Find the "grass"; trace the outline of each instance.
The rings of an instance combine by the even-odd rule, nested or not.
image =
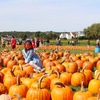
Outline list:
[[[82,46],[87,46],[87,40],[79,40],[79,44],[77,44],[75,45]],[[68,40],[63,40],[62,38],[61,43],[61,45],[68,45]],[[90,40],[90,44],[91,46],[95,46],[95,40]],[[50,44],[56,45],[56,40],[50,40]],[[69,46],[71,46],[70,44]]]

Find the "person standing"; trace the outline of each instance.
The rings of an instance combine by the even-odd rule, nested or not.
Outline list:
[[[34,51],[35,53],[36,49],[36,44],[34,38],[31,39],[33,40],[31,40]]]
[[[59,37],[57,37],[56,41],[56,45],[61,45],[61,41]]]
[[[41,37],[39,40],[39,44],[41,47],[43,43],[43,39]]]
[[[4,39],[4,38],[1,39],[1,41],[3,49],[6,45],[5,41],[6,42]]]
[[[87,45],[89,49],[90,46],[90,40],[87,40]]]
[[[100,40],[98,38],[96,41],[96,45],[99,46],[100,44]]]
[[[14,49],[16,48],[16,40],[14,36],[12,36],[11,41],[11,48]]]
[[[46,41],[46,46],[48,46],[50,42],[48,37]]]

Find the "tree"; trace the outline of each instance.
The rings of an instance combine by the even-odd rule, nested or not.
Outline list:
[[[91,39],[95,39],[100,38],[100,23],[97,23],[93,24],[89,27],[85,28],[84,31],[86,38]]]

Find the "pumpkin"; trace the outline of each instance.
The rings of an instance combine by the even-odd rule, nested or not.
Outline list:
[[[79,59],[75,61],[77,63],[78,67],[82,68],[82,66],[84,62],[83,60]]]
[[[72,75],[71,80],[71,85],[76,86],[81,86],[81,82],[84,81],[85,83],[86,78],[84,73],[82,72],[80,72],[80,67],[79,70]]]
[[[100,64],[100,60],[98,60],[96,64],[97,69]]]
[[[69,72],[73,73],[77,72],[78,66],[76,62],[72,60],[68,63],[68,67],[67,65],[66,67],[68,71]],[[71,59],[72,59],[72,58],[71,57]]]
[[[88,98],[87,100],[100,100],[100,88],[99,91],[96,97],[94,96]]]
[[[54,84],[58,86],[56,87],[54,87],[51,92],[51,96],[52,100],[73,100],[73,94],[74,94],[72,90],[69,86],[65,86],[61,83],[58,82]]]
[[[49,74],[44,74],[46,75],[41,76],[38,81],[36,81],[32,83],[31,87],[34,88],[38,88],[38,82],[40,79],[41,81],[41,89],[44,88],[45,88],[49,89],[50,87],[50,81],[51,81],[48,77]]]
[[[3,94],[8,93],[8,90],[6,86],[2,83],[0,83],[0,95]]]
[[[100,80],[98,79],[100,75],[100,72],[99,72],[96,78],[91,80],[89,83],[88,87],[88,91],[89,91],[94,94],[97,94],[99,92],[100,84]]]
[[[51,81],[50,88],[51,90],[56,86],[55,83],[58,82],[65,84],[64,83],[63,79],[60,78],[60,75],[58,71],[54,71],[57,73],[57,78],[53,78]]]
[[[60,64],[56,64],[56,68],[57,67],[59,72],[65,72],[65,70],[66,70],[64,65]]]
[[[60,78],[64,81],[64,85],[70,85],[71,83],[71,81],[72,73],[70,73],[66,71],[67,72],[62,72],[60,76]]]
[[[3,83],[4,73],[0,71],[0,82]]]
[[[34,72],[34,68],[30,65],[26,66],[22,66],[24,71],[28,74],[33,73]]]
[[[81,83],[81,90],[74,93],[73,98],[73,100],[86,100],[93,95],[92,94],[92,93],[88,91],[84,91],[83,80]]]
[[[44,67],[46,68],[51,66],[55,66],[55,63],[51,60],[47,62]]]
[[[41,89],[41,84],[42,78],[45,76],[43,76],[39,79],[38,84],[38,88],[30,88],[27,92],[26,96],[26,100],[50,100],[50,92],[45,88]]]
[[[27,94],[28,89],[26,85],[20,84],[20,74],[18,74],[17,79],[17,84],[13,85],[9,88],[9,95],[13,97],[16,97],[14,96],[16,92],[18,94],[22,97],[26,97],[26,92]]]
[[[21,80],[22,84],[26,85],[29,89],[30,88],[32,83],[36,81],[37,81],[37,79],[32,77],[26,78],[22,77]]]
[[[0,68],[2,68],[3,64],[3,59],[0,55]]]
[[[8,69],[9,68],[11,68],[16,64],[18,63],[16,61],[13,56],[12,59],[9,60],[7,64]]]
[[[14,75],[17,76],[18,76],[19,73],[20,75],[20,77],[25,77],[23,76],[27,75],[26,71],[24,71],[22,66],[20,64],[20,69],[16,70],[18,69],[14,70]]]
[[[11,100],[26,100],[26,98],[23,98],[18,94],[13,95],[16,97]]]
[[[5,74],[4,84],[7,88],[9,91],[9,88],[13,85],[17,83],[17,77],[15,77],[12,70],[10,70],[12,76],[6,76]]]
[[[84,62],[82,68],[85,66],[88,66],[85,68],[93,71],[94,67],[94,64],[91,62],[87,60],[87,61]]]
[[[99,77],[98,75],[100,72],[100,70],[96,69],[98,70],[95,70],[94,77],[95,78],[98,76],[98,78],[100,81],[100,75]]]
[[[89,83],[93,78],[93,74],[91,70],[85,69],[83,73],[84,73],[86,78],[85,83],[86,88],[87,87]]]
[[[91,70],[87,69],[86,70],[87,65],[83,67],[81,71],[81,72],[85,74],[86,79],[85,80],[85,86],[88,86],[89,82],[93,79],[93,74]]]

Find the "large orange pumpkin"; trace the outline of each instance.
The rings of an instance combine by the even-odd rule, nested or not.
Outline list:
[[[81,90],[74,93],[73,98],[73,100],[86,100],[93,95],[92,94],[92,93],[88,91],[84,91],[83,81],[82,83],[81,81]]]
[[[38,88],[30,88],[27,93],[26,95],[26,99],[29,100],[50,100],[50,92],[45,88],[41,89],[41,79],[43,78],[41,78],[38,83]]]
[[[65,86],[61,83],[57,82],[59,83],[55,83],[55,85],[59,85],[57,87],[53,88],[51,92],[51,96],[52,100],[73,100],[73,94],[74,94],[72,90],[69,86]]]
[[[9,95],[13,97],[16,97],[14,95],[17,93],[18,94],[22,97],[26,97],[26,92],[27,94],[28,89],[26,85],[20,84],[20,74],[18,74],[17,79],[17,84],[11,86],[9,90]]]
[[[98,79],[100,75],[100,72],[99,72],[96,78],[91,80],[89,83],[88,87],[88,91],[89,91],[94,94],[97,94],[99,92],[100,86],[100,80]]]

